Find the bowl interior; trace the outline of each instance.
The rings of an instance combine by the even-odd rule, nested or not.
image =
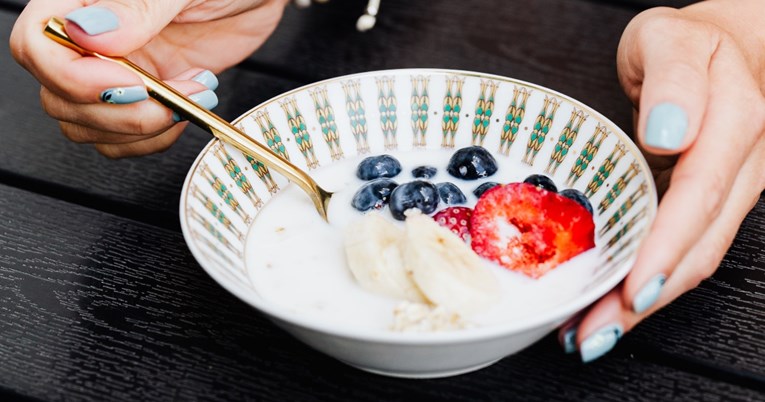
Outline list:
[[[569,301],[530,318],[488,328],[464,330],[472,336],[489,336],[498,332],[519,331],[566,317],[589,304],[617,284],[631,268],[636,250],[654,217],[656,209],[656,192],[649,168],[637,148],[622,131],[596,111],[564,95],[536,85],[502,77],[469,72],[427,69],[409,69],[366,73],[327,80],[288,92],[253,108],[234,122],[238,127],[273,150],[309,172],[349,159],[385,153],[418,152],[482,145],[503,163],[550,176],[560,188],[574,188],[586,193],[594,208],[597,262],[586,285]],[[180,211],[183,232],[192,253],[205,270],[227,290],[259,309],[282,320],[321,331],[355,337],[413,342],[453,339],[463,332],[432,334],[377,333],[335,328],[323,322],[269,303],[259,293],[248,270],[246,247],[249,228],[268,201],[288,185],[288,181],[256,160],[214,139],[200,154],[191,169],[184,185]]]

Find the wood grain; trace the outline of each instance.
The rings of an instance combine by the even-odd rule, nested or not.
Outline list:
[[[0,222],[6,223],[0,234],[0,310],[5,318],[0,322],[0,386],[8,391],[46,400],[267,400],[422,400],[513,400],[544,401],[587,400],[622,401],[626,395],[645,400],[665,399],[694,401],[725,394],[726,400],[756,400],[765,396],[756,390],[653,363],[632,359],[622,347],[594,364],[583,366],[575,357],[563,355],[552,338],[480,372],[449,379],[418,381],[393,379],[363,373],[309,349],[272,325],[261,315],[214,284],[194,262],[178,233],[0,185]]]
[[[442,67],[495,73],[540,84],[567,94],[595,108],[626,130],[631,126],[631,107],[622,93],[616,76],[615,55],[621,31],[637,11],[609,4],[564,0],[536,0],[532,2],[518,2],[517,8],[504,0],[481,1],[481,6],[458,0],[447,0],[436,2],[413,2],[402,0],[386,0],[383,4],[377,26],[369,32],[360,33],[355,30],[355,21],[361,10],[337,1],[303,10],[289,9],[273,37],[251,58],[254,67],[287,74],[301,80],[315,80],[362,71],[412,67]]]
[[[97,155],[90,147],[73,144],[61,137],[55,123],[40,112],[36,82],[10,60],[6,40],[16,13],[3,11],[1,15],[0,88],[12,96],[0,96],[0,184],[0,214],[0,310],[5,318],[0,325],[0,386],[11,401],[20,395],[44,399],[183,400],[325,400],[342,395],[355,400],[401,399],[411,396],[423,399],[622,400],[626,395],[634,399],[721,400],[763,400],[765,332],[765,201],[760,200],[715,276],[639,326],[608,357],[587,366],[560,355],[551,337],[527,351],[479,373],[447,380],[411,382],[366,375],[305,348],[213,283],[190,257],[177,230],[177,200],[186,170],[210,136],[190,129],[173,149],[161,155],[113,162]],[[273,39],[254,57],[221,77],[221,115],[231,119],[264,99],[311,80],[364,70],[414,66],[437,66],[494,72],[543,84],[583,100],[626,128],[630,126],[631,110],[617,85],[613,56],[622,27],[649,1],[536,0],[532,2],[487,1],[485,7],[498,12],[487,14],[456,0],[417,2],[385,0],[378,27],[362,35],[352,28],[363,4],[338,1],[304,10],[290,9]],[[1,10],[18,10],[24,0],[1,0]]]
[[[705,281],[694,291],[683,296],[656,314],[656,319],[647,320],[625,339],[638,356],[645,349],[655,350],[665,355],[660,358],[669,361],[680,359],[727,369],[741,377],[759,380],[765,385],[765,297],[765,253],[763,243],[765,236],[765,197],[761,197],[754,209],[746,218],[733,244],[715,275],[709,280]]]

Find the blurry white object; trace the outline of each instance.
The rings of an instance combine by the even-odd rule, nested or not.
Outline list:
[[[369,0],[365,12],[357,21],[356,27],[358,31],[363,32],[367,31],[373,28],[376,22],[376,17],[379,10],[381,0]],[[310,6],[312,2],[321,3],[326,3],[330,0],[294,0],[294,4],[299,8],[305,8]]]

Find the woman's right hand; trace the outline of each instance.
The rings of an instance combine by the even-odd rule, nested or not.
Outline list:
[[[43,28],[51,16],[67,17],[67,33],[84,48],[107,55],[124,56],[206,107],[211,108],[217,105],[215,74],[245,59],[265,41],[278,24],[287,0],[164,0],[158,1],[92,0],[31,0],[16,22],[10,40],[13,57],[41,83],[41,101],[46,112],[59,121],[63,134],[74,142],[95,144],[98,151],[108,157],[117,158],[149,154],[165,150],[173,144],[187,125],[179,122],[170,110],[149,99],[140,77],[115,63],[91,57],[83,57],[44,36]]]

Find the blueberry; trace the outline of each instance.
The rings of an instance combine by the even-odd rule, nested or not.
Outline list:
[[[429,182],[421,180],[414,180],[414,181],[400,185],[394,189],[391,195],[389,204],[391,212],[394,218],[398,220],[405,220],[404,212],[413,208],[417,208],[425,214],[429,214],[435,211],[439,202],[439,196],[438,191],[435,185]]]
[[[436,175],[437,171],[436,167],[426,166],[420,166],[413,169],[411,173],[415,178],[430,179]]]
[[[553,181],[548,177],[544,175],[538,174],[534,174],[527,177],[524,181],[524,183],[531,184],[535,186],[546,190],[552,192],[557,192],[557,188]]]
[[[587,197],[581,192],[575,189],[564,189],[559,194],[563,196],[571,199],[575,201],[581,205],[591,214],[593,214],[593,208]]]
[[[400,173],[402,169],[400,162],[395,158],[389,155],[388,154],[364,158],[359,164],[357,171],[357,177],[363,180],[370,180],[382,177],[394,177]]]
[[[449,205],[454,205],[463,204],[467,202],[466,196],[464,194],[455,184],[447,182],[443,183],[439,183],[436,185],[441,201]]]
[[[492,155],[484,148],[480,146],[470,146],[472,147],[462,148],[454,153],[449,162],[447,169],[448,173],[457,178],[468,180],[475,180],[493,175],[498,169],[496,161]]]
[[[388,203],[392,192],[399,184],[388,178],[379,178],[368,182],[361,186],[357,192],[353,196],[351,205],[356,209],[363,212],[373,209],[381,209]]]
[[[500,185],[499,183],[490,181],[482,184],[476,188],[473,192],[474,195],[479,198],[488,190],[492,188]]]

